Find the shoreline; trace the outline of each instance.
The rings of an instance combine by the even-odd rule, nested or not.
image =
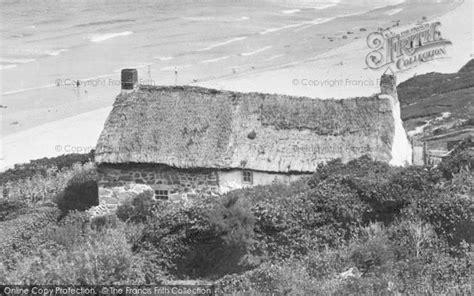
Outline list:
[[[314,18],[321,15],[304,10],[299,13],[291,14],[291,19],[284,18],[285,22],[295,25],[276,25],[274,18],[256,28],[246,25],[233,35],[239,33],[244,37],[237,38],[223,37],[227,41],[217,40],[209,41],[190,51],[180,46],[173,46],[174,55],[168,55],[164,52],[155,53],[152,59],[145,62],[147,55],[141,57],[140,61],[118,64],[111,73],[104,67],[102,73],[92,73],[80,70],[54,78],[45,79],[40,76],[37,81],[43,81],[44,85],[35,86],[25,84],[23,89],[5,88],[12,82],[19,80],[37,80],[32,77],[23,77],[21,72],[12,72],[3,80],[2,103],[8,109],[1,109],[3,127],[0,131],[0,135],[4,136],[32,128],[45,123],[56,121],[111,105],[115,97],[120,91],[120,68],[138,68],[139,78],[146,80],[143,84],[162,85],[174,85],[174,67],[181,65],[184,71],[180,71],[178,84],[203,85],[215,88],[227,88],[228,81],[235,81],[261,73],[271,73],[275,70],[288,67],[297,68],[316,59],[318,55],[322,57],[333,52],[342,52],[355,41],[365,40],[367,34],[375,30],[382,23],[371,20],[376,16],[384,21],[385,26],[391,24],[391,20],[398,18],[412,20],[415,14],[410,10],[419,11],[424,7],[417,5],[403,3],[375,8],[368,11],[360,10],[350,14],[342,10],[334,20],[314,22]],[[65,66],[89,53],[81,49],[78,53],[68,51],[56,58],[59,64]],[[77,89],[70,84],[76,79],[82,80],[84,88],[79,91],[83,95],[77,95]],[[431,9],[430,13],[453,7],[453,2]],[[306,93],[307,96],[324,98],[331,97],[331,94]],[[121,43],[114,45],[113,41],[99,46],[112,50]],[[261,34],[265,28],[270,26],[277,31],[269,34]],[[51,65],[38,62],[36,67],[51,67]],[[337,94],[337,97],[347,97],[351,94]],[[400,14],[393,16],[394,6]],[[210,48],[215,50],[200,51],[199,48]],[[282,92],[269,89],[264,92]]]
[[[326,99],[335,98],[347,98],[357,96],[366,96],[378,92],[378,80],[386,67],[379,70],[369,69],[365,63],[365,57],[370,51],[364,40],[355,41],[336,49],[317,55],[311,59],[290,65],[284,65],[271,70],[258,73],[253,73],[235,78],[218,79],[196,84],[201,86],[238,91],[244,90],[262,92],[269,92]],[[441,31],[453,44],[447,48],[448,54],[447,58],[436,59],[401,72],[397,72],[397,84],[402,82],[416,75],[432,72],[447,73],[457,72],[461,67],[471,59],[473,54],[470,42],[472,26],[466,26],[460,29],[453,20],[465,16],[472,10],[472,3],[466,0],[454,9],[430,20],[430,22],[441,20]],[[397,31],[402,31],[415,25],[416,23],[402,25]],[[279,81],[273,84],[272,81]]]
[[[6,136],[1,138],[0,153],[2,156],[8,153],[14,154],[18,158],[0,159],[0,171],[3,171],[14,166],[15,164],[26,163],[30,160],[46,157],[52,157],[72,153],[86,153],[95,148],[97,140],[103,128],[103,122],[110,112],[113,107],[105,107],[96,110],[76,115],[62,120],[46,123],[37,127]],[[36,141],[39,136],[41,136],[41,142]],[[102,121],[102,125],[97,123]]]

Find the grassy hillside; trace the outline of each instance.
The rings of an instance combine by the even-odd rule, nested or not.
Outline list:
[[[432,73],[416,76],[398,85],[398,92],[401,105],[401,113],[405,128],[409,131],[430,122],[426,127],[423,135],[428,135],[438,128],[443,127],[446,129],[456,128],[462,125],[468,125],[472,126],[472,120],[474,120],[474,60],[471,60],[456,73],[448,74]],[[449,116],[441,118],[442,114],[449,111]]]
[[[82,210],[93,204],[97,194],[92,187],[80,185],[94,183],[95,169],[93,164],[76,165],[45,176],[39,174],[32,177],[57,186],[48,188],[49,195],[38,201],[17,195],[0,202],[0,237],[5,238],[0,246],[0,284],[43,283],[83,284],[148,284],[187,279],[213,284],[220,295],[259,295],[266,293],[293,295],[351,295],[468,293],[471,288],[473,270],[474,214],[472,156],[465,153],[472,143],[467,143],[436,169],[418,167],[398,168],[363,157],[345,164],[338,160],[320,166],[312,176],[288,185],[276,184],[234,191],[222,196],[200,196],[185,204],[152,200],[152,194],[146,192],[120,207],[116,214],[92,219]],[[13,192],[18,185],[28,192],[34,190],[23,187],[37,184],[23,179],[8,183]]]

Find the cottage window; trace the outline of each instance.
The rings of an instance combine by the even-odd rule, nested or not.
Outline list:
[[[166,200],[168,199],[168,190],[155,190],[155,199]]]
[[[252,184],[253,184],[253,173],[250,171],[243,171],[242,175],[243,179],[243,183]]]

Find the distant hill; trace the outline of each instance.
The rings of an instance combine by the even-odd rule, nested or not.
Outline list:
[[[423,135],[432,134],[435,130],[441,128],[447,130],[466,125],[472,125],[474,114],[474,59],[472,59],[456,73],[448,74],[443,74],[434,72],[416,76],[398,85],[398,93],[401,105],[401,114],[404,125],[407,131],[413,130],[417,127],[425,125]]]

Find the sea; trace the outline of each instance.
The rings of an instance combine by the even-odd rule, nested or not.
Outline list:
[[[0,86],[2,121],[1,134],[5,135],[43,123],[112,104],[114,96],[120,91],[120,70],[126,68],[135,68],[139,70],[139,83],[155,85],[190,84],[235,75],[242,75],[305,60],[322,51],[348,41],[341,38],[349,31],[359,32],[360,25],[343,26],[336,20],[366,13],[371,10],[400,2],[395,0],[359,1],[313,0],[193,0],[101,0],[66,1],[62,0],[0,0]]]

